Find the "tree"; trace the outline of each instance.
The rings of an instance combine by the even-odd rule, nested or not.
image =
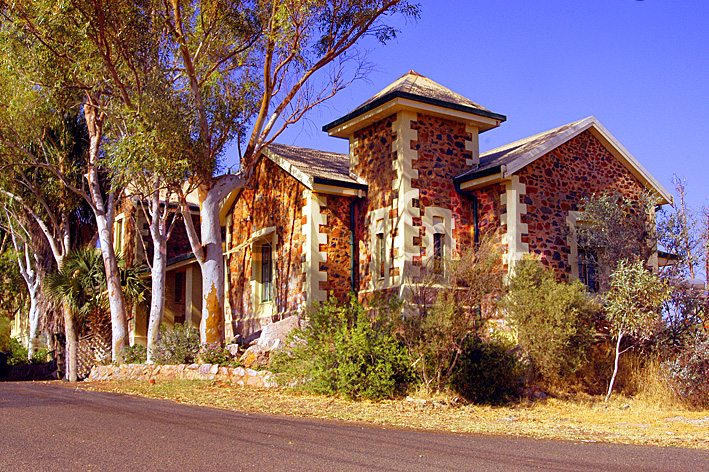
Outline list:
[[[479,245],[464,252],[458,260],[445,261],[443,271],[436,267],[423,267],[421,279],[410,284],[411,288],[406,301],[409,307],[401,320],[400,330],[417,372],[428,391],[440,391],[446,387],[457,366],[459,358],[468,339],[479,334],[485,322],[494,309],[495,299],[502,291],[505,271],[501,263],[501,254],[493,236],[482,238]]]
[[[610,398],[618,371],[620,355],[631,347],[621,351],[621,343],[625,337],[645,338],[649,337],[660,318],[660,310],[662,303],[666,301],[669,296],[669,290],[668,286],[644,266],[643,262],[639,260],[632,262],[623,259],[618,264],[610,279],[610,288],[604,297],[605,303],[606,319],[610,323],[612,336],[616,339],[616,350],[613,373],[605,400]]]
[[[669,266],[662,268],[662,272],[665,277],[676,278],[683,278],[688,276],[693,279],[695,278],[695,267],[698,263],[701,250],[701,238],[699,232],[699,223],[696,213],[686,204],[686,185],[684,180],[674,175],[673,180],[675,187],[678,204],[673,210],[660,212],[658,220],[658,243],[676,258]]]
[[[0,352],[4,351],[3,345],[5,345],[10,336],[10,322],[26,307],[27,297],[27,292],[22,288],[23,280],[19,271],[16,260],[16,253],[12,244],[10,232],[0,224],[0,341],[4,340],[5,344],[0,343]]]
[[[19,272],[23,279],[27,288],[30,303],[29,310],[28,359],[32,359],[38,348],[40,315],[39,308],[40,285],[41,281],[39,272],[40,256],[39,248],[33,246],[33,240],[30,231],[22,220],[17,214],[11,215],[9,209],[4,207],[5,224],[10,235],[15,252],[15,258]],[[0,226],[3,226],[2,219],[0,214]]]
[[[640,260],[647,266],[656,251],[657,238],[654,208],[657,200],[654,195],[646,191],[639,193],[636,198],[630,198],[615,190],[593,195],[582,202],[583,216],[576,229],[578,246],[588,249],[589,259],[585,263],[596,266],[596,272],[600,277],[601,290],[607,289],[608,276],[622,260]]]
[[[405,0],[302,0],[252,2],[247,0],[195,1],[163,0],[157,10],[170,34],[166,48],[180,73],[174,89],[190,110],[196,156],[190,177],[197,185],[201,212],[200,235],[193,227],[187,206],[183,204],[183,213],[191,246],[201,269],[203,290],[201,332],[202,342],[222,342],[224,334],[223,301],[224,297],[224,268],[219,217],[220,203],[230,192],[248,184],[253,169],[262,150],[289,125],[299,120],[312,108],[338,92],[363,73],[363,64],[354,47],[367,35],[384,42],[396,36],[396,30],[382,22],[392,13],[416,18],[419,8]],[[241,173],[214,176],[219,170],[225,145],[233,141],[247,144],[241,155]],[[245,128],[253,123],[249,137],[245,139]],[[349,62],[355,64],[351,71],[345,67]]]
[[[46,290],[50,297],[57,303],[62,304],[69,315],[64,319],[67,324],[68,367],[67,374],[70,381],[77,381],[77,359],[78,335],[82,328],[91,317],[99,317],[108,310],[107,282],[101,253],[92,247],[83,247],[71,251],[56,272],[49,274],[46,278]],[[146,290],[136,268],[125,268],[123,261],[119,260],[119,274],[123,289],[127,295],[129,300],[142,301]]]
[[[531,358],[532,364],[537,374],[547,381],[563,381],[576,372],[585,362],[587,353],[594,336],[593,316],[601,307],[587,294],[585,286],[578,280],[569,282],[557,281],[552,270],[544,267],[538,260],[526,259],[515,266],[515,272],[510,281],[508,292],[502,305],[507,311],[512,324],[516,328],[519,342]]]
[[[34,0],[29,2],[0,1],[4,27],[2,31],[5,56],[25,84],[49,96],[66,96],[79,90],[79,99],[73,95],[75,107],[82,110],[85,128],[88,134],[88,155],[81,173],[85,180],[78,184],[67,177],[64,168],[35,155],[27,155],[25,162],[48,169],[69,189],[86,200],[94,214],[107,279],[112,331],[112,356],[117,361],[128,340],[126,306],[119,279],[119,269],[113,243],[113,225],[116,207],[126,184],[108,165],[103,144],[131,131],[126,115],[140,113],[146,88],[150,88],[155,84],[150,78],[162,59],[155,47],[159,42],[154,36],[154,5],[149,1],[106,0],[99,2],[88,0],[73,0],[59,3],[49,0]]]
[[[665,326],[659,337],[660,342],[659,346],[671,350],[681,349],[687,342],[692,343],[702,325],[702,319],[706,316],[708,300],[705,295],[704,287],[697,284],[695,268],[699,265],[702,255],[706,255],[703,245],[703,239],[700,217],[686,202],[686,184],[684,180],[674,176],[676,206],[672,209],[661,211],[658,215],[658,242],[672,257],[669,263],[660,267],[659,275],[671,288],[671,294],[664,307],[663,314]]]

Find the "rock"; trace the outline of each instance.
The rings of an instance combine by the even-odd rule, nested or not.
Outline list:
[[[226,347],[232,356],[232,357],[236,357],[238,355],[239,345],[237,344],[227,344]]]
[[[251,345],[253,342],[258,340],[262,333],[261,329],[244,338],[242,338],[242,345],[247,346]]]
[[[248,368],[259,365],[264,365],[268,362],[270,350],[265,349],[257,344],[255,344],[247,349],[240,359],[241,362]]]
[[[300,327],[300,318],[296,315],[294,315],[277,322],[268,324],[264,327],[258,340],[257,345],[268,350],[273,350],[278,348],[285,340],[288,335],[292,330]]]

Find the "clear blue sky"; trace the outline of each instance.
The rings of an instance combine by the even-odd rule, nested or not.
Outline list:
[[[397,40],[384,46],[371,42],[366,43],[374,69],[366,81],[358,81],[280,136],[278,142],[338,152],[348,153],[347,141],[329,137],[320,130],[322,125],[339,118],[411,69],[416,71],[495,112],[506,115],[508,120],[498,128],[480,135],[481,152],[593,114],[670,192],[673,173],[685,179],[691,203],[696,210],[709,202],[709,0],[499,0],[493,1],[421,0],[421,19],[407,24],[397,22],[401,32]],[[235,165],[235,156],[227,155],[227,165]]]

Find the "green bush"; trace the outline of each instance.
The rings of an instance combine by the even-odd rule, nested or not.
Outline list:
[[[508,351],[508,347],[499,341],[484,341],[477,337],[466,340],[456,369],[451,378],[450,385],[453,391],[470,402],[490,404],[501,404],[506,402],[517,393],[519,385],[519,378],[516,359]]]
[[[580,281],[560,282],[555,279],[553,271],[543,267],[539,261],[529,259],[520,261],[515,268],[515,273],[510,282],[509,292],[503,301],[503,307],[507,310],[510,321],[517,331],[519,343],[529,355],[536,374],[544,380],[554,382],[565,382],[584,365],[594,335],[593,318],[599,308],[597,304],[587,293],[584,285]]]
[[[146,362],[147,358],[147,347],[137,344],[125,347],[123,351],[122,358],[124,363],[129,364],[142,364]]]
[[[386,399],[405,392],[412,379],[412,374],[406,350],[395,338],[391,318],[392,311],[396,311],[396,306],[392,305],[369,311],[353,298],[347,303],[339,306],[334,299],[317,307],[312,314],[308,324],[304,329],[294,330],[284,348],[276,352],[271,361],[271,368],[291,385],[298,386],[315,393],[330,395],[342,395],[350,399]]]
[[[9,352],[10,348],[9,344],[10,340],[11,326],[11,322],[9,318],[3,314],[0,314],[0,352]]]
[[[30,360],[30,363],[35,364],[42,364],[46,363],[49,355],[49,351],[47,349],[43,348],[39,348],[32,356]]]
[[[154,362],[158,364],[187,364],[194,363],[200,350],[200,345],[199,332],[194,328],[189,328],[177,323],[172,329],[168,329],[164,324],[160,326],[159,336],[157,340],[153,357]]]
[[[208,343],[202,344],[199,353],[199,358],[202,363],[211,364],[217,364],[223,366],[233,365],[234,361],[230,351],[219,343]]]
[[[21,365],[29,363],[28,356],[28,350],[15,338],[10,338],[8,346],[9,348],[8,365]]]

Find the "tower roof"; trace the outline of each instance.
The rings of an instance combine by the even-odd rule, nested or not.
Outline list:
[[[489,129],[506,120],[505,116],[494,112],[412,70],[343,117],[324,126],[322,130],[330,132],[346,123],[358,118],[397,98],[416,102],[420,104],[429,105],[493,120],[498,123],[492,126],[482,127],[481,131]]]

